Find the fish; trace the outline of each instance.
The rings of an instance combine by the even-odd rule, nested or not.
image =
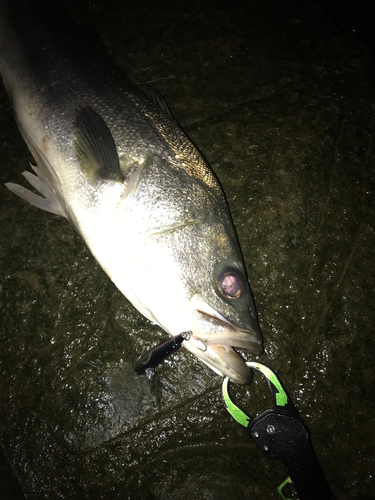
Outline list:
[[[95,38],[91,38],[65,14],[45,1],[0,0],[0,71],[21,134],[36,162],[31,171],[24,171],[23,175],[34,191],[12,181],[5,184],[14,194],[36,207],[69,220],[85,242],[98,263],[124,296],[149,320],[174,337],[184,332],[192,332],[181,344],[218,374],[240,384],[250,384],[252,375],[239,348],[256,357],[263,352],[263,342],[254,301],[238,239],[222,187],[203,155],[183,131],[158,93],[147,95],[126,77]]]

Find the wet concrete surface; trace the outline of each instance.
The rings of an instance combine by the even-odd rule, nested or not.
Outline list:
[[[102,3],[69,4],[69,12],[99,33],[115,61],[144,91],[149,83],[164,94],[177,120],[204,154],[224,186],[244,254],[265,340],[265,353],[259,360],[276,370],[310,430],[319,460],[337,499],[373,499],[375,446],[373,427],[375,401],[374,382],[373,298],[374,278],[374,114],[373,59],[366,45],[341,29],[315,2],[272,0],[235,5],[219,1],[193,2]],[[5,457],[26,498],[38,499],[238,499],[279,498],[275,487],[287,476],[282,464],[266,460],[223,408],[220,391],[221,379],[183,349],[160,368],[154,381],[133,375],[134,360],[145,347],[161,341],[166,335],[135,311],[102,271],[67,221],[24,204],[3,186],[5,181],[21,182],[20,174],[32,159],[17,130],[4,89],[0,91],[1,182],[0,251],[2,277],[0,313],[1,426],[0,440]],[[232,394],[254,414],[271,404],[267,385],[257,376],[248,388],[232,387]],[[4,464],[1,499],[13,498],[17,488]]]

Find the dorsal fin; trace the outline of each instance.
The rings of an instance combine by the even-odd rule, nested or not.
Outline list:
[[[147,89],[147,93],[154,103],[158,105],[163,112],[169,116],[174,120],[175,120],[171,111],[162,93],[159,91],[148,85]]]
[[[81,105],[76,108],[75,113],[76,116],[73,142],[76,152],[78,160],[85,175],[90,183],[94,183],[100,180],[109,180],[121,182],[123,179],[121,172],[119,159],[115,143],[112,135],[104,119],[94,110],[89,106],[85,105]]]

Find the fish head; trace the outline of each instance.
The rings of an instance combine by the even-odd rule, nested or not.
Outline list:
[[[124,268],[123,278],[118,279],[112,273],[112,279],[139,311],[173,336],[188,331],[192,332],[189,339],[184,341],[184,346],[218,374],[229,377],[232,381],[242,384],[250,383],[253,375],[244,360],[233,348],[239,347],[257,356],[263,352],[262,341],[255,306],[238,240],[222,190],[216,184],[208,185],[186,171],[173,169],[162,159],[153,157],[137,178],[137,185],[126,205],[121,231],[127,238],[127,243],[119,246],[128,260],[138,263],[133,266],[127,264]]]
[[[263,351],[262,338],[252,292],[250,287],[238,242],[233,226],[220,222],[205,222],[199,227],[192,228],[191,233],[195,233],[195,238],[190,235],[189,241],[200,241],[199,248],[191,248],[190,258],[194,263],[194,270],[185,284],[189,294],[190,330],[192,334],[190,340],[185,342],[185,346],[202,361],[221,376],[228,376],[231,380],[240,384],[249,384],[252,379],[252,373],[241,356],[234,349],[239,348],[249,351],[252,355],[260,355]],[[205,234],[204,240],[198,236]]]
[[[142,297],[141,303],[138,307],[140,311],[172,335],[176,335],[184,331],[193,332],[188,340],[184,340],[184,346],[218,374],[240,384],[251,383],[252,373],[241,356],[233,349],[237,347],[244,349],[255,355],[262,354],[262,339],[253,298],[236,236],[222,221],[203,221],[182,226],[150,236],[143,247],[144,252],[143,265],[137,277],[139,283],[141,273],[144,277],[143,291],[135,292],[138,298]]]

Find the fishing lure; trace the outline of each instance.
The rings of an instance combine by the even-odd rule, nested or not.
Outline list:
[[[191,333],[190,331],[186,332],[183,332],[175,336],[164,341],[141,354],[136,363],[135,370],[136,375],[146,374],[146,375],[151,381],[155,376],[155,369],[168,357],[178,350],[184,340],[189,340]]]

